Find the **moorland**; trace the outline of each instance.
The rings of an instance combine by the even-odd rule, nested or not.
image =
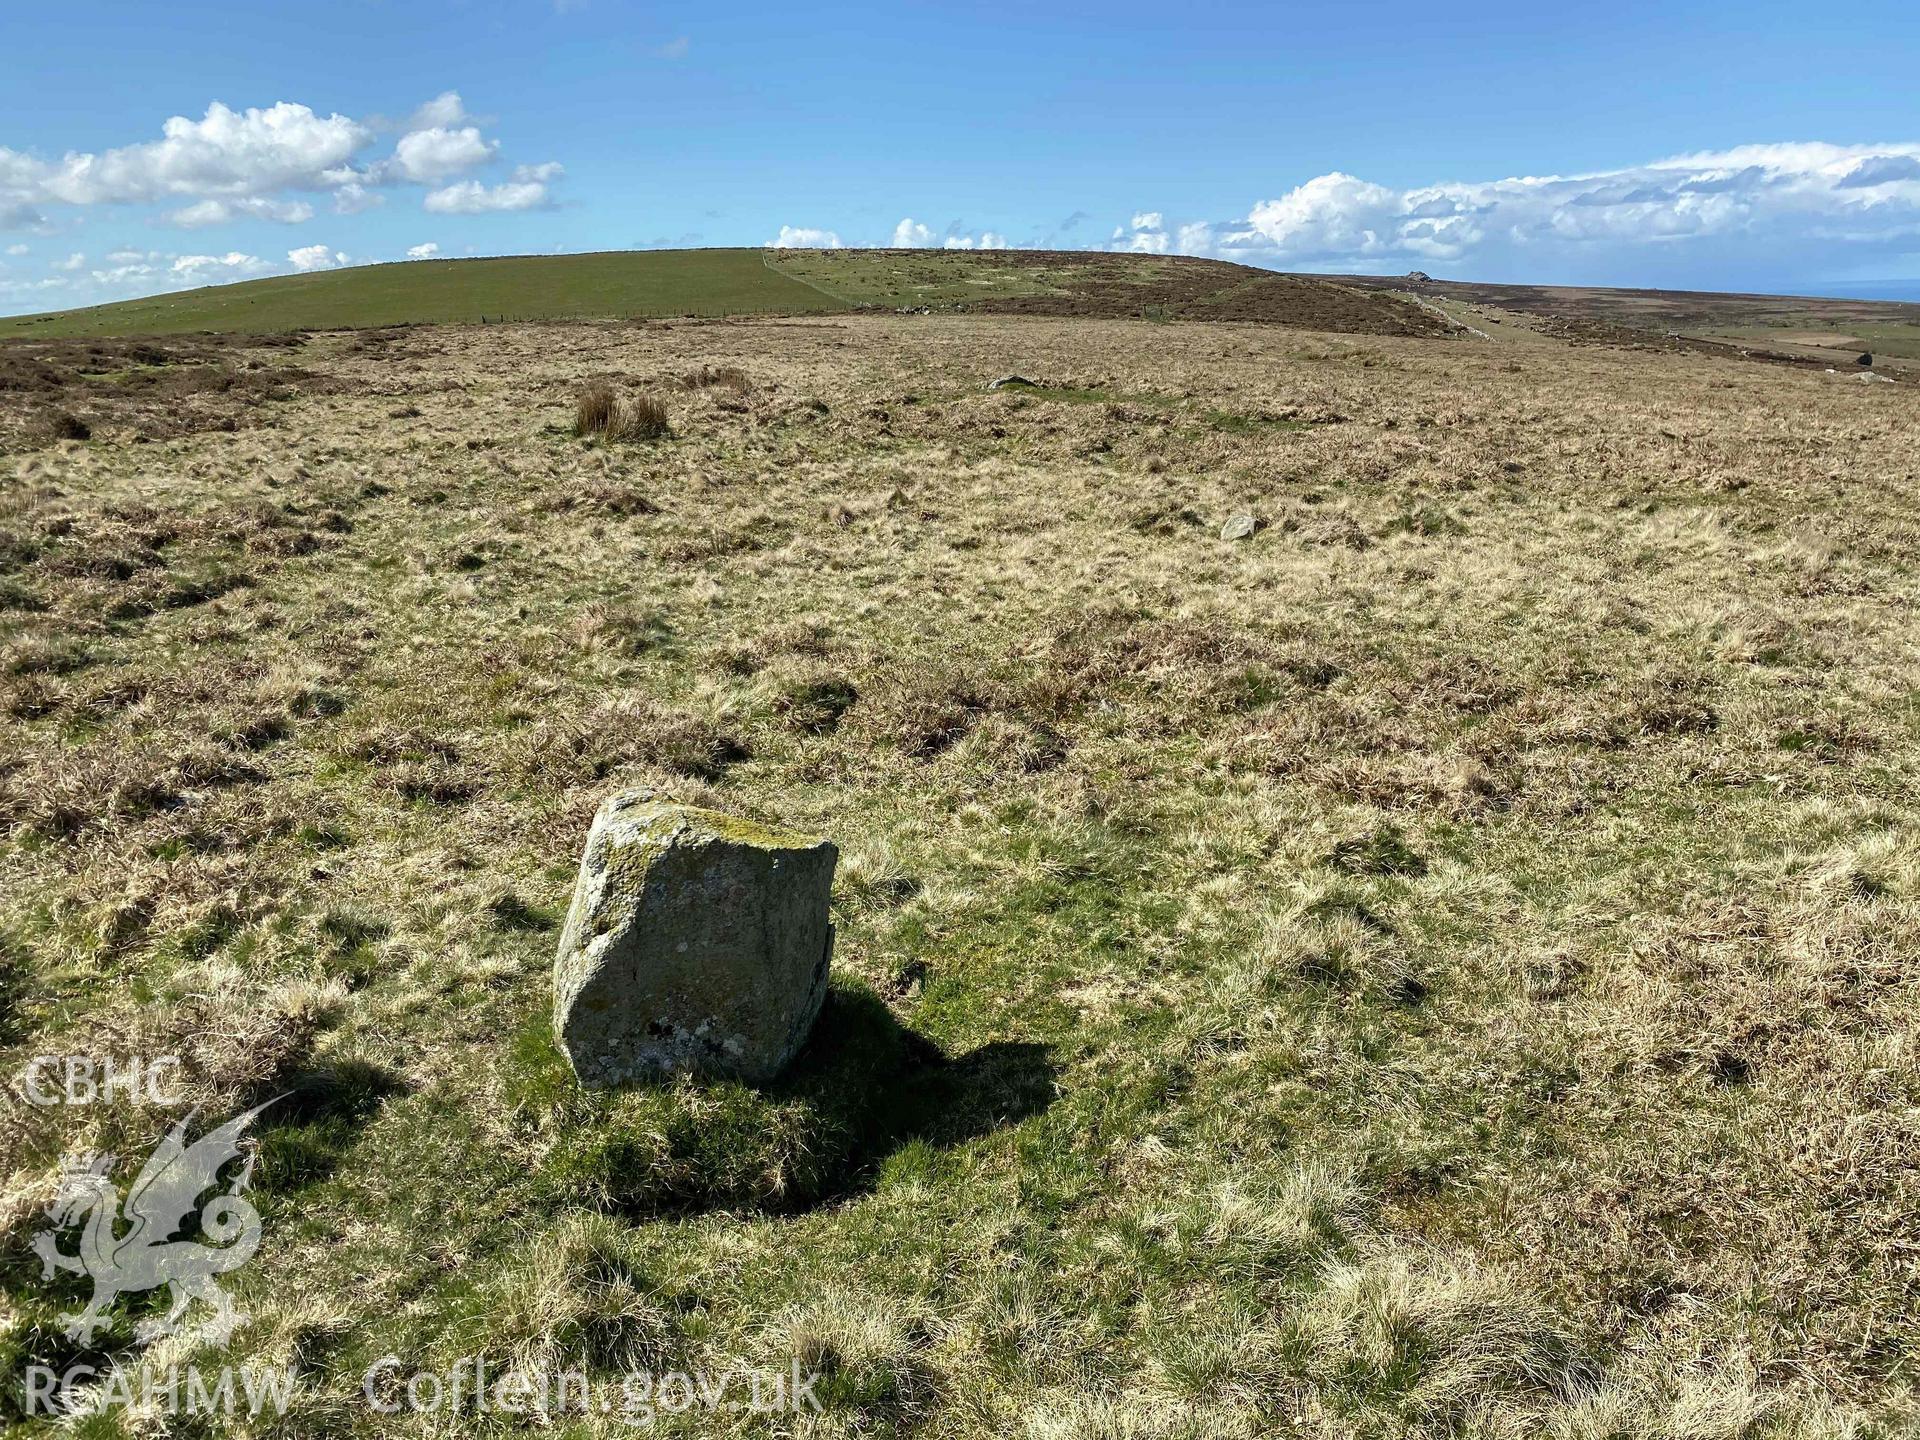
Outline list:
[[[361,1376],[383,1354],[429,1369],[478,1353],[495,1369],[805,1367],[824,1376],[819,1436],[1891,1436],[1913,1425],[1919,1204],[1920,644],[1914,388],[1564,326],[1480,299],[1147,267],[833,261],[753,255],[760,272],[811,297],[778,314],[286,328],[117,338],[109,323],[42,324],[0,350],[0,1069],[37,1054],[180,1054],[189,1098],[211,1115],[286,1094],[259,1122],[260,1252],[225,1282],[249,1316],[227,1358],[293,1370],[294,1407],[262,1435],[448,1433],[367,1408]],[[582,838],[603,796],[632,785],[836,839],[836,987],[810,1050],[782,1081],[579,1091],[550,1041],[548,973]],[[151,1106],[33,1109],[8,1095],[0,1141],[0,1362],[157,1366],[191,1357],[133,1342],[158,1299],[130,1299],[86,1348],[62,1333],[81,1279],[43,1280],[27,1245],[69,1151],[145,1154],[175,1115]],[[665,415],[649,439],[576,433],[576,401],[593,385]],[[785,1433],[763,1417],[661,1414],[658,1434]],[[87,1433],[173,1433],[183,1419],[121,1414]],[[525,1420],[470,1416],[462,1433],[508,1433]],[[625,1433],[588,1415],[554,1433]]]

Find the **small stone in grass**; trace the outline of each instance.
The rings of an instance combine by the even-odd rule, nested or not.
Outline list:
[[[1249,513],[1241,512],[1232,515],[1225,521],[1220,532],[1220,538],[1229,541],[1235,541],[1247,538],[1254,534],[1259,525],[1256,517]]]

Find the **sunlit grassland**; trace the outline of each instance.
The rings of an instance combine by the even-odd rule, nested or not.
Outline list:
[[[329,382],[258,402],[251,426],[135,444],[117,432],[15,454],[0,519],[6,847],[0,854],[3,1057],[172,1049],[210,1113],[285,1090],[261,1131],[262,1250],[229,1284],[252,1319],[226,1358],[295,1368],[295,1410],[263,1434],[433,1434],[427,1418],[372,1414],[359,1389],[369,1363],[654,1371],[801,1364],[826,1377],[811,1433],[1060,1436],[1891,1435],[1912,1423],[1915,985],[1920,925],[1911,391],[1696,355],[1315,336],[1250,327],[871,316],[753,324],[416,331],[377,349],[319,336],[290,359]],[[837,986],[813,1048],[781,1082],[579,1093],[548,1040],[549,968],[581,841],[599,799],[631,783],[835,838]],[[169,1116],[128,1108],[8,1113],[0,1359],[136,1363],[133,1301],[97,1355],[79,1355],[54,1321],[85,1294],[24,1254],[64,1149],[146,1153]],[[672,433],[640,444],[574,438],[576,394],[604,377],[664,401]],[[784,1433],[768,1420],[661,1415],[661,1434]],[[511,1433],[507,1417],[465,1416],[466,1433]],[[1217,538],[1238,511],[1261,522],[1247,540]]]

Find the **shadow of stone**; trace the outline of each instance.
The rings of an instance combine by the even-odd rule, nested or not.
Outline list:
[[[271,1195],[287,1195],[332,1177],[360,1137],[367,1122],[389,1098],[408,1089],[404,1079],[396,1072],[363,1061],[343,1060],[326,1066],[295,1072],[280,1081],[281,1097],[260,1115],[253,1128],[261,1144],[254,1182],[255,1187]]]
[[[782,1078],[763,1089],[768,1096],[799,1099],[849,1141],[836,1172],[800,1210],[867,1192],[886,1158],[916,1140],[944,1150],[1043,1113],[1056,1099],[1056,1069],[1049,1046],[1026,1042],[992,1042],[953,1058],[926,1037],[901,1025],[881,999],[860,989],[842,988],[832,991],[805,1049]]]
[[[783,1077],[762,1087],[678,1078],[611,1091],[582,1091],[545,1043],[525,1046],[531,1067],[518,1085],[547,1112],[563,1136],[549,1154],[538,1181],[550,1203],[591,1205],[633,1218],[723,1210],[795,1214],[868,1193],[887,1158],[912,1142],[948,1149],[1040,1113],[1054,1101],[1056,1068],[1045,1045],[1000,1041],[952,1058],[925,1037],[901,1025],[881,1000],[862,989],[835,986],[803,1051]]]

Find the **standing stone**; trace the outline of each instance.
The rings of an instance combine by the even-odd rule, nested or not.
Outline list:
[[[616,795],[601,806],[590,831],[554,970],[556,1036],[582,1084],[599,1088],[682,1071],[762,1082],[778,1073],[802,1046],[826,996],[832,938],[827,906],[838,850],[828,841],[775,830],[715,812],[655,800],[645,791]]]
[[[1220,538],[1229,541],[1235,541],[1247,538],[1254,534],[1259,525],[1256,517],[1249,513],[1242,512],[1230,515],[1221,528]]]

